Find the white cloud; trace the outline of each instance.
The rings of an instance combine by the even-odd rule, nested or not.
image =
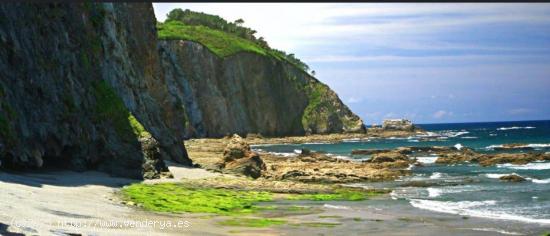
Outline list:
[[[347,103],[357,103],[361,101],[362,100],[354,97],[350,97],[349,99],[348,97]]]
[[[361,42],[365,41],[372,45],[399,47],[456,47],[480,47],[475,45],[458,45],[447,43],[418,40],[418,36],[423,34],[444,31],[470,25],[514,22],[531,23],[550,22],[550,17],[547,13],[550,5],[544,4],[471,4],[458,3],[420,4],[345,3],[341,4],[332,3],[181,3],[153,3],[156,16],[159,21],[164,21],[168,12],[175,8],[189,9],[218,15],[230,21],[240,18],[244,19],[245,26],[253,28],[258,31],[258,36],[263,36],[272,46],[288,51],[292,51],[304,46],[316,44],[324,44],[329,40],[344,41],[355,40]],[[367,19],[357,22],[349,19]],[[409,40],[403,40],[405,35]]]
[[[508,113],[511,115],[522,115],[524,114],[533,112],[533,109],[523,108],[518,108],[514,109],[508,110]]]
[[[433,113],[433,118],[437,119],[441,119],[445,117],[453,116],[453,112],[451,112],[443,110],[439,110]]]

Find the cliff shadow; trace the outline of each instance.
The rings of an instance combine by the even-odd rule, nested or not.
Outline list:
[[[139,182],[143,180],[118,177],[115,177],[103,172],[95,171],[87,171],[79,172],[66,170],[52,169],[44,169],[42,170],[38,170],[31,172],[8,170],[0,170],[0,185],[4,184],[16,184],[42,188],[45,185],[69,187],[74,187],[88,185],[98,185],[110,187],[121,187],[133,183]]]

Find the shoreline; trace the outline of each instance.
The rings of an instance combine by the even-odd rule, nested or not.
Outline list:
[[[111,177],[103,173],[91,171],[80,173],[65,171],[46,171],[38,173],[14,173],[0,172],[0,187],[3,191],[0,206],[0,233],[33,233],[34,231],[47,234],[56,233],[98,233],[102,235],[134,235],[140,229],[125,227],[114,229],[81,230],[73,227],[66,231],[40,223],[38,228],[14,227],[13,218],[25,219],[74,220],[82,222],[92,220],[132,220],[137,221],[145,219],[164,221],[188,220],[191,224],[190,228],[169,229],[149,228],[151,233],[168,235],[189,234],[212,235],[272,235],[306,233],[311,234],[350,235],[380,234],[385,235],[410,235],[410,232],[427,235],[541,235],[547,232],[544,225],[508,220],[501,220],[476,217],[470,217],[431,211],[414,207],[407,200],[393,200],[390,194],[384,194],[362,201],[313,201],[303,200],[290,202],[277,200],[259,205],[278,206],[274,209],[237,217],[199,213],[164,213],[147,211],[133,203],[126,202],[120,198],[120,191],[122,186],[141,181]],[[296,193],[323,192],[326,186],[338,186],[343,184],[337,182],[320,185],[293,180],[282,181],[267,179],[254,180],[229,174],[204,170],[221,158],[224,149],[229,139],[199,139],[189,140],[184,143],[191,157],[204,168],[191,168],[167,161],[170,171],[175,175],[173,179],[146,180],[142,182],[147,184],[184,182],[197,184],[197,186],[236,189],[244,191],[253,191],[275,189],[294,189]],[[244,220],[249,218],[284,219],[285,224],[265,227],[249,227],[220,225],[227,220]],[[316,136],[312,139],[306,138],[292,138],[289,140],[298,141],[325,140],[334,141],[338,138],[349,138],[350,134],[340,135]],[[283,210],[276,210],[281,206],[304,206],[311,210],[288,213]],[[266,143],[272,139],[246,138],[251,144]],[[261,153],[262,158],[268,159],[281,157],[270,157],[268,153]],[[281,142],[290,138],[277,138]],[[5,213],[18,212],[11,216]],[[359,138],[358,134],[351,137]]]
[[[207,235],[272,235],[305,233],[310,234],[323,233],[333,235],[357,235],[372,234],[395,235],[410,235],[410,232],[427,235],[543,235],[545,227],[515,221],[495,220],[476,217],[469,217],[440,213],[414,208],[404,201],[391,199],[389,195],[383,195],[364,201],[337,201],[325,202],[309,201],[264,203],[267,205],[292,205],[310,207],[311,211],[291,213],[261,213],[256,216],[244,216],[244,218],[265,217],[274,217],[287,220],[289,223],[285,225],[261,228],[232,226],[221,226],[218,222],[232,218],[227,216],[216,216],[212,217],[207,214],[180,213],[176,214],[151,212],[111,200],[121,187],[101,185],[123,185],[135,181],[127,179],[113,178],[98,172],[87,172],[81,173],[61,171],[37,174],[23,175],[12,173],[0,173],[1,185],[4,194],[2,200],[13,204],[1,204],[0,224],[8,225],[6,232],[50,234],[55,233],[93,233],[101,235],[133,235],[144,230],[130,227],[112,229],[104,228],[85,229],[73,227],[57,228],[42,224],[36,228],[16,228],[12,218],[41,220],[46,219],[51,222],[62,220],[69,222],[87,222],[95,220],[114,221],[132,220],[137,221],[151,220],[176,222],[178,220],[186,220],[190,222],[190,227],[184,229],[150,228],[148,232],[166,235],[194,234]],[[71,186],[76,183],[70,180],[83,175],[97,182],[93,185]],[[33,186],[22,186],[23,182],[35,182],[41,180],[45,182],[38,190]],[[327,226],[306,226],[296,222],[313,222],[326,223]],[[35,197],[19,198],[30,192]],[[5,183],[7,179],[16,180],[20,183]],[[61,200],[59,196],[70,199]]]

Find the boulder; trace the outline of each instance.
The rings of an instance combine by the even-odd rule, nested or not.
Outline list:
[[[526,181],[526,179],[520,176],[515,174],[510,174],[512,175],[506,175],[499,178],[500,180],[510,182],[521,182]]]
[[[228,162],[245,157],[251,150],[249,144],[242,138],[238,135],[234,134],[231,139],[229,143],[224,150],[223,154],[224,162]]]
[[[218,164],[219,169],[223,170],[227,172],[236,174],[240,174],[254,178],[257,178],[261,176],[262,172],[266,170],[266,165],[260,157],[258,153],[251,151],[250,146],[247,142],[238,135],[234,134],[231,139],[229,143],[224,150],[223,155],[222,162]]]
[[[266,170],[266,165],[257,153],[254,153],[252,156],[239,159],[226,163],[225,168],[226,171],[231,173],[240,174],[254,178],[258,178],[261,176],[262,172]]]

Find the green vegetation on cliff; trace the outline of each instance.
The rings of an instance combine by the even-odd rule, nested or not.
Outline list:
[[[283,59],[280,55],[276,55],[254,43],[251,41],[217,30],[202,26],[194,26],[186,25],[178,21],[170,21],[159,25],[158,26],[158,35],[160,39],[179,39],[193,41],[202,44],[211,50],[215,54],[220,57],[226,57],[241,52],[251,52],[266,56],[272,56],[279,60]]]
[[[315,125],[323,125],[328,126],[329,122],[328,119],[330,114],[335,113],[334,108],[331,104],[329,99],[328,94],[331,90],[327,86],[321,83],[314,83],[306,85],[306,92],[309,98],[309,102],[307,107],[305,108],[304,113],[302,117],[302,124],[306,129],[310,128]],[[326,127],[317,127],[320,128],[328,128]]]
[[[95,92],[97,100],[96,107],[97,117],[101,120],[108,120],[112,121],[117,134],[127,139],[131,139],[134,137],[149,137],[150,135],[139,121],[127,109],[122,101],[108,84],[103,80],[93,82],[94,93]]]
[[[232,55],[239,52],[250,52],[274,58],[278,60],[285,60],[303,71],[308,72],[310,67],[307,64],[296,58],[294,54],[288,54],[283,51],[271,48],[263,37],[257,38],[253,35],[257,32],[252,29],[241,26],[245,22],[241,19],[234,22],[228,22],[219,16],[196,12],[188,10],[174,9],[168,14],[165,23],[157,23],[159,39],[170,40],[179,39],[197,42],[204,45],[220,57],[224,57]]]

